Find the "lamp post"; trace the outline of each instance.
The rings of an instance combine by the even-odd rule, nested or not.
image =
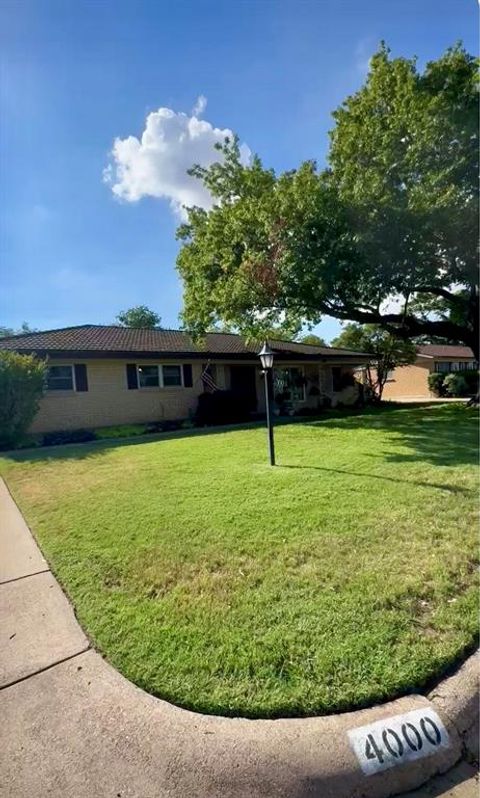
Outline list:
[[[266,414],[269,444],[269,449],[270,465],[275,466],[275,459],[274,440],[271,409],[270,386],[273,365],[274,353],[269,347],[266,340],[259,354],[262,366],[265,382],[265,392]]]

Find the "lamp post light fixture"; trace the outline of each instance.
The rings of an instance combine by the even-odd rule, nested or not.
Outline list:
[[[275,466],[275,457],[274,440],[272,420],[272,413],[270,392],[270,388],[272,381],[272,371],[273,367],[274,353],[269,347],[266,340],[259,354],[262,366],[265,383],[265,393],[266,413],[267,427],[268,431],[269,449],[270,465]]]

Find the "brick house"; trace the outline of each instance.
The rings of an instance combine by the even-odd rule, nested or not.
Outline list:
[[[264,411],[264,388],[256,346],[249,345],[237,334],[209,333],[202,344],[194,344],[186,333],[177,330],[137,329],[114,326],[84,325],[49,331],[23,334],[0,339],[0,348],[45,358],[48,363],[46,389],[30,432],[40,432],[189,418],[196,408],[198,397],[205,389],[205,368],[218,389],[228,389],[242,397],[252,414]],[[317,406],[327,397],[333,406],[339,403],[348,404],[355,401],[358,389],[353,382],[353,371],[368,362],[370,355],[349,350],[314,346],[292,342],[274,341],[271,346],[275,353],[275,386],[287,397],[291,410]]]
[[[383,393],[383,399],[430,398],[434,396],[428,385],[428,377],[430,373],[437,372],[447,373],[452,372],[478,369],[478,365],[470,348],[463,346],[428,344],[417,347],[417,359],[413,364],[396,368],[389,374]]]

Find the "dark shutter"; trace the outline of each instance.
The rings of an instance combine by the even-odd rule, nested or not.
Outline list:
[[[88,391],[87,366],[84,364],[74,364],[75,374],[75,387],[78,392],[83,392]]]
[[[137,389],[138,387],[137,371],[136,364],[126,364],[127,380],[128,389]]]
[[[192,387],[193,385],[192,368],[192,364],[183,364],[183,379],[184,387]]]

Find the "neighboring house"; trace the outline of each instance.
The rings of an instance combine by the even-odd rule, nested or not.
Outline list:
[[[478,364],[475,359],[472,350],[465,346],[443,345],[432,344],[419,346],[417,350],[417,359],[413,364],[396,368],[388,375],[388,379],[385,385],[383,395],[383,399],[412,398],[430,398],[434,396],[428,385],[428,377],[430,373],[435,372],[449,373],[458,371],[478,369]]]
[[[187,418],[195,412],[199,395],[206,389],[211,390],[211,380],[220,389],[229,389],[241,396],[252,413],[264,411],[264,387],[257,350],[236,334],[208,333],[202,345],[195,345],[185,332],[173,330],[137,329],[114,326],[84,325],[50,331],[24,334],[0,339],[0,348],[36,355],[49,361],[46,389],[31,431],[40,432]],[[275,388],[288,398],[290,408],[315,407],[327,396],[334,406],[340,402],[347,404],[355,401],[357,388],[353,386],[353,369],[368,363],[369,355],[348,350],[271,340],[270,345],[275,352]],[[208,380],[204,375],[208,364]]]

